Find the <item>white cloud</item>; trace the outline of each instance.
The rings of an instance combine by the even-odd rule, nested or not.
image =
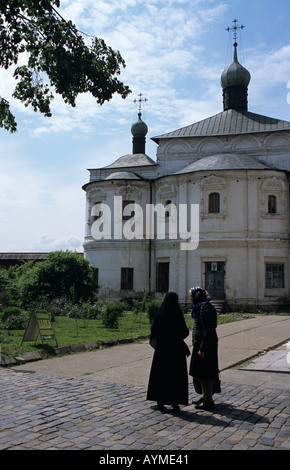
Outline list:
[[[59,250],[83,251],[83,245],[82,247],[83,239],[74,236],[71,236],[67,238],[60,239],[56,239],[48,234],[45,234],[40,236],[38,240],[34,240],[31,246],[31,251],[40,252],[49,252]]]

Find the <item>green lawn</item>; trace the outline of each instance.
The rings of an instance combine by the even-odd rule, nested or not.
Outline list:
[[[86,320],[80,319],[76,320],[65,316],[56,316],[53,325],[58,346],[64,346],[92,342],[100,342],[149,335],[150,331],[150,325],[148,317],[145,313],[136,315],[130,312],[126,312],[120,319],[118,329],[108,329],[103,326],[101,320]],[[8,331],[4,329],[4,325],[0,323],[0,352],[3,356],[7,355],[16,356],[24,352],[29,352],[48,347],[47,345],[43,346],[39,337],[36,344],[32,341],[21,344],[25,330],[12,330]],[[218,315],[219,323],[232,321],[236,321],[238,317],[225,315]],[[187,325],[191,329],[194,323],[190,315],[185,315]],[[50,345],[55,347],[55,342]]]

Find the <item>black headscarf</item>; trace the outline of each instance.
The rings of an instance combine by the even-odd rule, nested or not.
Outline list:
[[[211,298],[208,292],[200,287],[192,287],[190,290],[192,297],[193,301],[193,305],[191,310],[191,314],[192,318],[195,318],[195,314],[196,307],[199,303],[204,302],[208,302],[212,299]]]
[[[178,338],[179,332],[183,327],[185,323],[183,315],[180,307],[178,303],[178,294],[174,292],[170,292],[166,294],[164,299],[154,319],[151,330],[150,340],[150,344],[154,342],[158,339],[174,337]]]

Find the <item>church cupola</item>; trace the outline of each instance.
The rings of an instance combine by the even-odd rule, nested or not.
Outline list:
[[[237,20],[234,20],[235,26],[232,28],[228,28],[228,30],[233,29],[236,31],[234,36],[235,41],[233,45],[234,47],[234,52],[233,61],[231,65],[224,70],[221,76],[221,85],[223,89],[223,103],[224,111],[229,109],[233,109],[248,110],[248,87],[251,77],[249,71],[239,63],[237,53],[237,45],[236,38],[237,40],[236,30],[239,28],[243,28],[245,26],[236,26]]]
[[[142,100],[142,95],[140,92],[138,100],[134,100],[135,103],[139,102],[139,107],[138,118],[136,122],[132,124],[131,128],[131,132],[133,136],[132,143],[133,141],[133,148],[132,153],[135,154],[145,154],[145,152],[146,136],[148,132],[148,128],[141,118],[142,114],[141,115],[141,110],[142,102],[146,102],[147,100],[146,98]]]
[[[140,153],[145,154],[145,149],[146,137],[148,130],[148,128],[146,124],[142,121],[141,117],[141,113],[138,113],[138,117],[137,121],[133,124],[131,128],[131,132],[133,136],[132,143],[133,141],[133,149],[132,153],[135,154]]]

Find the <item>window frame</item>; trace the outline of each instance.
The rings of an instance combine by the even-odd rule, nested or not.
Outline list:
[[[268,289],[284,289],[285,287],[285,263],[281,262],[266,262],[265,265],[265,288]]]

